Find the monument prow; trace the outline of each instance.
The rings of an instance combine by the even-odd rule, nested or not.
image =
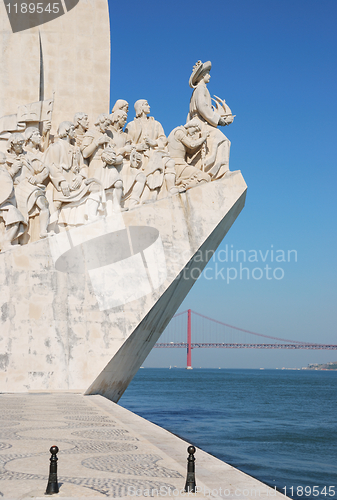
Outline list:
[[[173,278],[162,295],[116,353],[100,374],[87,390],[85,394],[99,394],[117,402],[157,341],[208,262],[244,206],[246,194],[246,185],[239,171],[231,173],[231,178],[225,179],[217,184],[213,183],[208,185],[209,189],[200,194],[201,187],[182,195],[173,208],[173,216],[175,211],[179,211],[179,205],[183,206],[184,218],[180,221],[185,227],[188,237],[189,245],[185,250],[185,257],[190,253],[190,258],[186,263],[177,276]],[[213,216],[221,217],[220,221],[206,221],[209,214],[209,207],[204,213],[199,201],[204,201],[209,195],[214,212]],[[177,243],[172,239],[169,243],[174,248]],[[173,264],[168,261],[168,268]],[[178,252],[182,250],[177,248]]]
[[[244,206],[246,191],[246,185],[239,170],[221,180],[200,186],[181,194],[142,206],[130,212],[122,212],[79,228],[75,228],[25,246],[15,246],[9,251],[0,253],[0,273],[2,277],[1,310],[1,389],[5,392],[18,392],[42,390],[79,390],[91,394],[103,394],[115,402],[119,399],[229,229]],[[85,244],[98,237],[101,245],[92,247]],[[110,245],[116,236],[119,245]],[[79,254],[84,262],[78,266]]]

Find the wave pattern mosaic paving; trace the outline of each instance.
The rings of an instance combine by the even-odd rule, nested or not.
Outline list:
[[[171,460],[145,439],[129,430],[122,422],[93,402],[93,397],[71,394],[41,394],[0,395],[0,496],[15,498],[30,496],[43,496],[48,480],[50,449],[52,445],[58,445],[58,478],[61,492],[70,496],[96,496],[121,497],[126,496],[131,489],[154,490],[162,488],[181,489],[184,485],[184,472],[178,463],[176,469],[172,467]]]

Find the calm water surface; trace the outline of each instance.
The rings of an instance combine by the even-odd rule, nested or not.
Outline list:
[[[120,401],[120,405],[176,434],[217,457],[283,492],[287,489],[287,495],[299,499],[337,499],[337,372],[317,371],[243,370],[207,369],[139,369],[139,371]],[[319,487],[313,495],[314,485]]]

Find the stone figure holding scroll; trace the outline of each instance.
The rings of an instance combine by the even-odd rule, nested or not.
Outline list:
[[[146,177],[146,183],[142,198],[145,201],[156,201],[159,192],[163,187],[171,195],[178,193],[178,189],[175,185],[175,180],[176,176],[174,162],[170,157],[167,148],[167,140],[162,125],[152,117],[148,116],[150,112],[150,107],[146,99],[137,100],[134,106],[136,114],[136,118],[127,125],[125,131],[130,137],[132,141],[136,146],[137,151],[142,153],[142,170]]]
[[[213,107],[211,97],[207,87],[210,78],[211,62],[209,61],[203,63],[199,60],[194,66],[189,82],[190,87],[194,89],[190,102],[189,114],[186,122],[195,117],[199,122],[202,132],[209,132],[209,136],[203,148],[194,155],[190,155],[190,163],[196,166],[210,175],[213,180],[223,177],[229,169],[230,140],[216,127],[230,125],[233,121],[234,117],[226,103],[219,98],[216,98],[216,108]]]
[[[27,229],[27,222],[17,207],[14,190],[13,178],[20,169],[19,163],[13,164],[7,170],[6,155],[0,151],[0,222],[3,221],[5,228],[4,234],[0,234],[0,250],[4,251],[10,248],[13,241],[25,233]]]
[[[196,134],[200,133],[199,120],[193,119],[183,126],[176,127],[170,134],[168,138],[168,146],[170,157],[175,160],[176,178],[176,184],[178,188],[183,188],[186,190],[205,182],[209,182],[211,179],[207,173],[200,170],[194,166],[188,164],[186,160],[187,154],[193,154],[202,147],[208,137],[208,133],[204,132],[201,136],[196,137]]]
[[[13,179],[17,206],[27,222],[33,217],[39,214],[40,238],[44,238],[48,235],[49,213],[49,205],[46,196],[45,190],[46,186],[42,183],[48,178],[48,170],[40,160],[35,161],[29,153],[23,149],[25,143],[25,139],[21,133],[14,133],[9,137],[7,145],[7,162],[12,169],[18,170]]]
[[[99,181],[88,177],[88,166],[84,164],[83,158],[80,149],[76,146],[72,144],[75,134],[75,125],[71,122],[65,121],[60,124],[58,130],[59,140],[50,146],[46,152],[45,163],[49,169],[50,179],[54,186],[53,200],[56,207],[60,212],[58,222],[62,226],[77,226],[95,220],[100,216],[99,212],[104,210],[104,193],[102,194],[102,188]]]

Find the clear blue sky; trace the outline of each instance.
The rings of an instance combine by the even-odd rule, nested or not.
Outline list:
[[[336,325],[336,177],[337,57],[337,0],[223,0],[137,1],[119,2],[110,0],[112,56],[111,101],[122,98],[130,102],[129,120],[134,117],[132,103],[141,98],[149,99],[152,115],[163,124],[166,134],[178,125],[185,123],[191,94],[188,81],[194,63],[199,59],[212,61],[210,92],[224,98],[236,116],[234,123],[224,131],[232,143],[230,170],[241,170],[248,185],[246,206],[219,248],[231,247],[235,250],[261,250],[263,255],[272,249],[297,250],[297,262],[270,263],[270,252],[265,262],[246,263],[251,272],[255,267],[283,267],[284,279],[237,279],[227,283],[227,279],[199,279],[181,306],[180,311],[190,308],[225,322],[264,334],[306,341],[337,344]],[[337,351],[260,351],[194,350],[193,354],[194,366],[249,367],[279,367],[304,366],[308,363],[337,360]],[[186,355],[182,350],[153,350],[144,366],[184,365]],[[235,267],[239,272],[239,263],[216,262],[219,268]],[[208,276],[215,276],[215,261]]]

